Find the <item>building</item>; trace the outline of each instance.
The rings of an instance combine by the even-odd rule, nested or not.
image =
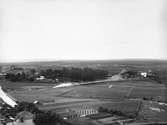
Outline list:
[[[145,78],[147,77],[147,72],[141,72],[140,75]]]
[[[45,77],[44,76],[40,76],[35,79],[40,81],[41,80],[45,80]]]

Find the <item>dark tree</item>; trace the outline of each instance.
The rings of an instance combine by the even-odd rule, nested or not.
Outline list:
[[[54,113],[47,111],[49,112],[45,112],[37,114],[33,120],[35,124],[36,125],[61,125],[59,124],[64,125],[60,123],[63,123],[63,119],[58,115]]]

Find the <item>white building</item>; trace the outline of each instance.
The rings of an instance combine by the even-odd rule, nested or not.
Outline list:
[[[43,76],[39,76],[41,77],[36,78],[36,80],[44,80],[46,78]]]
[[[146,79],[147,75],[147,72],[141,72],[141,76],[145,77]]]

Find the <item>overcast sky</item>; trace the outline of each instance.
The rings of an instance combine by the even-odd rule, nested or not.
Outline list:
[[[54,60],[81,59],[79,60],[109,59],[142,58],[167,59],[167,52],[166,48],[167,46],[166,39],[167,33],[166,29],[167,13],[167,0],[0,0],[0,62],[34,61],[45,60]]]

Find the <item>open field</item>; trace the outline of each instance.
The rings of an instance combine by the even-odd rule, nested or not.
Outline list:
[[[1,86],[6,89],[11,90],[19,90],[17,89],[21,90],[19,89],[23,90],[21,89],[28,86],[30,87],[35,86],[41,86],[50,87],[54,85],[50,83],[44,83],[40,82],[42,83],[38,82],[9,82],[7,81],[3,82],[5,81],[0,81],[0,86]]]
[[[64,104],[58,105],[55,103],[56,104],[42,106],[39,108],[46,110],[52,109],[52,111],[60,112],[64,111],[64,112],[70,109],[74,110],[78,110],[79,112],[79,110],[90,109],[94,109],[98,110],[99,107],[103,107],[108,109],[111,110],[115,110],[120,111],[126,113],[135,113],[137,110],[139,103],[139,101],[128,101],[130,100],[124,101],[95,101],[91,100],[93,101],[81,102],[73,104],[68,103]]]
[[[167,91],[166,87],[162,84],[159,84],[155,82],[149,81],[122,81],[118,82],[108,82],[95,84],[76,86],[60,88],[53,88],[54,84],[38,83],[9,83],[11,82],[4,83],[0,83],[0,85],[1,85],[9,91],[9,93],[17,99],[23,101],[29,101],[31,102],[35,100],[54,100],[58,97],[61,98],[65,97],[66,98],[77,98],[98,99],[102,100],[106,99],[117,100],[122,100],[126,98],[132,98],[155,97],[155,98],[160,97],[165,98],[165,92]]]
[[[167,91],[167,89],[165,88],[158,88],[160,89],[154,88],[142,88],[144,89],[138,88],[134,88],[131,93],[130,92],[129,98],[134,98],[149,97],[155,97],[153,98],[164,97],[165,95],[165,91]]]
[[[151,97],[149,96],[156,97],[165,97],[165,94],[166,88],[164,85],[149,81],[122,81],[120,82],[109,82],[94,84],[78,86],[67,87],[61,88],[57,88],[55,89],[51,87],[55,86],[53,84],[39,83],[4,83],[0,83],[2,85],[8,90],[12,90],[8,92],[17,99],[23,101],[31,101],[29,102],[36,100],[55,100],[55,98],[59,97],[64,98],[62,97],[71,98],[82,98],[99,99],[103,100],[104,99],[114,99],[121,100],[125,98],[136,98]]]
[[[104,82],[96,84],[92,84],[76,86],[60,88],[53,88],[54,84],[38,83],[0,83],[3,87],[7,89],[8,93],[19,101],[25,101],[32,102],[38,100],[44,104],[38,108],[45,110],[51,110],[57,112],[66,112],[70,109],[80,111],[78,110],[93,109],[98,109],[99,107],[103,107],[108,109],[117,110],[122,112],[131,114],[135,113],[138,109],[140,102],[140,98],[147,97],[160,98],[158,97],[164,98],[166,97],[165,92],[166,92],[166,88],[163,84],[159,84],[155,82],[151,81],[122,81],[118,82]],[[145,102],[143,107],[142,105],[142,110],[140,113],[142,117],[149,119],[159,119],[159,121],[164,121],[162,120],[166,118],[162,115],[167,115],[162,112],[156,112],[149,109],[150,104]],[[166,111],[167,107],[163,107]],[[152,114],[153,111],[153,116]]]
[[[130,98],[134,98],[153,97],[165,97],[165,91],[167,91],[166,87],[164,85],[156,83],[157,82],[147,81],[124,81],[126,82],[120,81],[122,82],[108,82],[100,84],[91,85],[81,86],[76,86],[75,89],[73,89],[70,91],[62,95],[64,97],[75,97],[90,98],[109,99],[119,99]]]

